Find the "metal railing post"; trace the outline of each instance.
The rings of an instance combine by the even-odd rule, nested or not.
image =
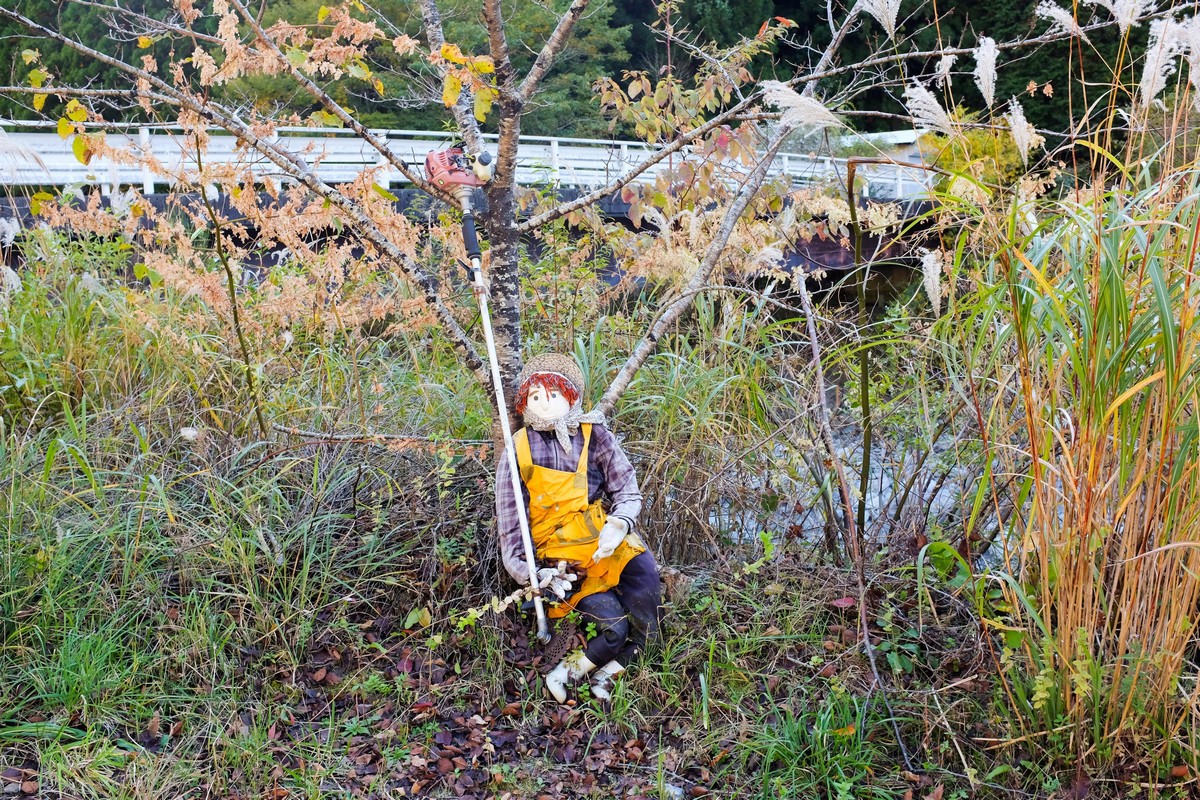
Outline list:
[[[150,195],[154,194],[155,186],[154,173],[148,164],[144,160],[141,168],[142,190],[144,195]],[[147,158],[153,155],[153,143],[150,128],[146,127],[139,127],[139,144],[143,158]]]
[[[390,190],[390,185],[393,178],[393,169],[390,163],[384,154],[380,153],[375,161],[380,169],[379,174],[379,185],[386,190]],[[387,134],[383,133],[382,138],[386,144],[387,141]]]

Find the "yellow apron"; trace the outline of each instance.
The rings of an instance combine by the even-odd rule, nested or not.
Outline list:
[[[588,453],[592,425],[585,423],[580,425],[585,438],[578,467],[574,473],[533,465],[526,428],[519,430],[513,438],[520,475],[530,495],[529,520],[537,557],[552,565],[564,560],[573,565],[580,579],[576,584],[577,590],[569,601],[550,606],[547,612],[551,618],[563,617],[573,609],[575,600],[607,590],[617,585],[624,565],[647,549],[639,536],[631,532],[609,557],[590,565],[599,535],[607,517],[599,501],[588,505]]]

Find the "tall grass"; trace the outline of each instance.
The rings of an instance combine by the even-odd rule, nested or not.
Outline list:
[[[971,401],[993,403],[980,411],[991,439],[989,478],[978,499],[992,505],[1004,494],[1014,506],[1003,548],[1012,579],[1001,581],[1013,623],[1025,636],[1008,635],[1001,661],[1004,692],[1020,731],[1017,738],[1047,743],[1081,768],[1169,748],[1196,705],[1190,653],[1200,615],[1200,465],[1197,455],[1197,360],[1200,350],[1194,265],[1200,227],[1200,195],[1193,172],[1152,181],[1146,172],[1136,190],[1099,191],[1082,201],[1048,200],[1038,208],[1039,225],[1028,231],[1015,213],[1001,229],[985,280],[992,283],[970,309],[963,349],[992,353],[978,360],[987,392]]]

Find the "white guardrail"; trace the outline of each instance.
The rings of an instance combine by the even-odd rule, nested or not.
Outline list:
[[[53,126],[49,123],[0,120],[0,185],[40,186],[99,185],[106,194],[122,186],[139,186],[146,195],[170,184],[170,178],[141,165],[120,164],[98,157],[85,166],[74,155],[71,141],[45,129]],[[643,142],[522,136],[518,150],[517,183],[524,185],[552,185],[590,190],[610,184],[656,151]],[[335,184],[354,180],[364,169],[379,168],[376,182],[384,186],[408,183],[373,147],[347,130],[322,128],[279,128],[276,134],[287,150],[304,158],[324,182]],[[111,126],[105,128],[109,144],[152,155],[168,170],[179,170],[195,160],[189,140],[177,126]],[[858,170],[865,194],[882,199],[919,199],[928,195],[928,173],[916,167],[896,165],[864,165]],[[769,177],[786,176],[797,186],[845,182],[846,159],[781,152],[771,166]],[[397,157],[421,170],[427,151],[445,148],[455,138],[450,134],[422,131],[376,130]],[[252,150],[237,147],[235,136],[210,134],[207,162],[247,164],[259,175],[283,178],[276,166]],[[639,176],[638,182],[652,182],[659,171],[696,157],[685,149]],[[496,135],[484,135],[494,151]]]

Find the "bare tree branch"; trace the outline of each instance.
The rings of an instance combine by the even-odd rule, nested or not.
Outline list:
[[[69,0],[72,4],[87,7],[113,12],[142,25],[145,29],[140,33],[174,33],[208,43],[218,45],[224,44],[220,38],[202,33],[164,20],[159,20],[144,14],[113,4],[94,2],[90,0]]]
[[[503,18],[500,0],[484,0],[483,15],[489,38],[491,53],[496,66],[497,85],[499,96],[498,142],[493,184],[485,189],[489,200],[489,216],[494,224],[497,220],[497,213],[504,213],[497,205],[503,205],[500,195],[504,192],[510,192],[515,183],[516,163],[524,104],[514,84],[516,79],[509,55],[507,40],[503,27]]]
[[[41,94],[65,97],[118,98],[127,99],[134,102],[143,97],[159,103],[166,103],[172,105],[180,105],[175,99],[159,93],[144,94],[139,92],[136,88],[118,89],[96,89],[56,86],[35,88],[30,86],[0,86],[0,94],[8,95],[17,94]],[[113,124],[113,127],[130,127],[124,124]],[[17,124],[24,124],[19,120],[12,120]]]
[[[528,102],[566,44],[574,27],[589,4],[591,0],[574,0],[567,12],[559,21],[554,30],[544,45],[533,65],[518,89],[518,95],[522,103]]]
[[[682,135],[663,148],[636,165],[618,179],[585,195],[528,219],[519,225],[519,229],[523,232],[535,229],[606,197],[618,191],[635,180],[649,169],[692,142],[710,132],[721,125],[734,119],[756,99],[758,95],[753,95],[718,115],[699,127]]]
[[[860,11],[860,2],[855,2],[848,12],[840,27],[836,31],[830,43],[825,49],[813,70],[814,73],[818,73],[827,68],[832,61],[857,18]],[[811,82],[802,93],[806,96],[811,96],[815,91],[815,82]],[[833,28],[832,6],[828,8],[830,15],[831,32]]]
[[[467,364],[484,386],[488,385],[488,372],[474,345],[441,298],[437,280],[409,258],[376,227],[361,207],[343,194],[321,181],[301,158],[259,137],[243,122],[218,104],[198,99],[172,86],[153,74],[96,50],[32,20],[4,6],[0,6],[0,18],[7,18],[32,31],[90,58],[113,67],[160,90],[182,107],[238,137],[240,141],[260,153],[291,177],[348,214],[353,221],[360,236],[389,258],[422,292],[425,302],[434,312],[457,348],[461,351]]]
[[[694,303],[700,288],[709,282],[710,277],[726,248],[734,227],[754,195],[762,185],[771,164],[786,138],[795,130],[795,126],[781,126],[768,146],[764,155],[756,167],[745,180],[738,194],[725,213],[724,219],[702,261],[678,297],[664,306],[641,340],[637,344],[608,387],[596,407],[603,413],[609,414],[637,372],[656,347],[658,342],[667,331]]]
[[[249,25],[261,42],[273,52],[290,75],[318,102],[383,156],[389,164],[395,168],[416,187],[448,203],[455,204],[454,199],[444,191],[425,180],[417,171],[410,168],[405,161],[395,154],[383,139],[374,134],[287,59],[281,49],[241,0],[229,0]]]
[[[499,91],[503,98],[506,94],[511,97],[514,92],[513,86],[514,76],[506,37],[504,31],[503,17],[500,0],[484,0],[483,7],[483,15],[486,28],[488,32],[490,52],[495,66]]]
[[[828,67],[832,57],[826,59],[827,50],[812,73],[797,76],[788,81],[788,85],[811,84],[825,79],[863,70],[875,66],[895,64],[899,61],[908,61],[920,59],[929,59],[946,55],[973,55],[976,49],[964,47],[947,47],[932,50],[916,51],[905,53],[895,52],[870,58],[840,67]],[[1065,31],[1058,31],[1027,39],[1019,39],[998,43],[997,48],[1001,51],[1032,47],[1072,39],[1075,35]],[[1102,22],[1083,27],[1084,33],[1111,27],[1112,22]],[[1169,12],[1162,12],[1158,14],[1147,15],[1144,19],[1151,19],[1162,16]],[[810,93],[806,85],[805,94]]]

